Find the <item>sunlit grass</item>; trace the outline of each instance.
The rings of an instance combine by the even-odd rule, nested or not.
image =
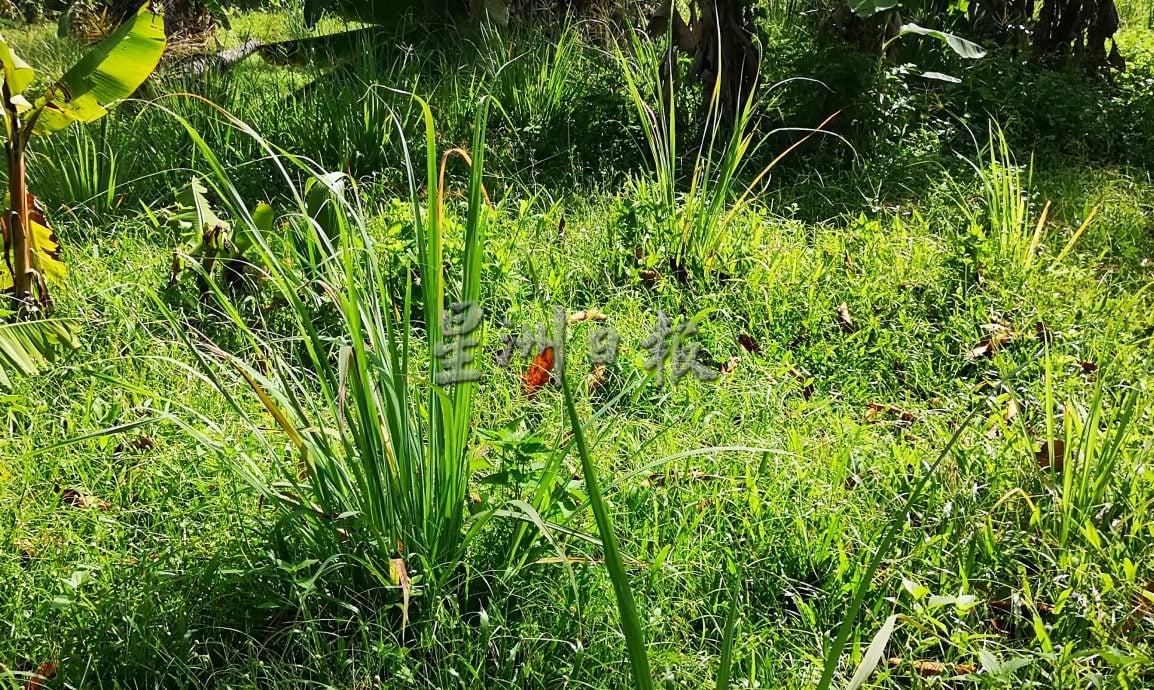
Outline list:
[[[647,148],[617,57],[570,37],[569,54],[528,35],[478,37],[484,65],[419,55],[381,65],[366,56],[350,78],[296,92],[316,74],[250,63],[228,77],[193,84],[251,121],[266,145],[204,103],[183,97],[126,105],[103,131],[64,135],[37,170],[72,269],[72,284],[58,294],[58,312],[83,322],[83,348],[45,376],[0,393],[0,682],[20,687],[35,664],[58,663],[61,684],[74,687],[645,687],[635,675],[643,653],[654,687],[845,688],[863,667],[862,687],[1144,687],[1152,671],[1148,596],[1154,440],[1150,224],[1154,193],[1147,171],[1041,151],[1013,185],[997,175],[1032,158],[1008,136],[967,166],[951,152],[893,159],[893,170],[788,170],[729,219],[740,176],[712,202],[684,203],[693,173],[654,189],[585,181],[575,169],[554,176],[532,156]],[[165,290],[178,240],[160,219],[194,173],[215,183],[209,199],[228,222],[255,226],[251,211],[262,200],[280,209],[257,254],[271,277],[203,294],[192,279]],[[597,306],[621,337],[619,361],[601,388],[588,389],[588,322],[568,327],[569,397],[551,386],[527,397],[520,382],[528,362],[495,366],[505,315],[526,331],[549,319],[555,303],[570,313]],[[433,385],[437,281],[443,275],[446,301],[469,292],[487,308],[470,412],[440,435],[436,418],[448,408]],[[645,340],[660,309],[679,320],[703,313],[696,340],[719,381],[644,384]],[[685,227],[703,229],[684,249],[708,262],[717,232],[741,251],[729,274],[702,287],[659,265],[656,279],[621,237],[640,237],[675,256]],[[298,195],[332,170],[351,172],[329,247],[316,234],[324,216]],[[224,42],[295,35],[294,18],[240,13]],[[654,175],[644,154],[597,159],[603,181]],[[683,210],[675,232],[638,212],[660,196]],[[477,168],[452,162],[439,195],[440,153],[458,144],[470,149]],[[407,484],[390,484],[402,439],[412,440]],[[68,50],[45,26],[22,36],[45,52]],[[432,135],[419,103],[386,87],[406,85],[431,96]],[[487,92],[501,99],[484,127],[473,98]],[[600,130],[568,129],[607,112],[621,116]],[[570,138],[569,132],[612,131],[625,143]],[[979,271],[962,236],[980,225]],[[440,245],[425,232],[445,201]],[[300,472],[302,444],[322,472]],[[485,253],[466,239],[484,221]],[[881,656],[867,658],[872,640],[889,638]],[[393,566],[403,557],[410,601]],[[184,117],[203,147],[160,105]],[[995,347],[979,348],[992,332],[1007,334]],[[749,159],[753,175],[775,156]]]

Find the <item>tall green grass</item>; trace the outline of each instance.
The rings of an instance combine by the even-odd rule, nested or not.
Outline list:
[[[656,249],[667,255],[674,264],[704,278],[729,264],[747,246],[734,236],[742,211],[752,204],[772,171],[785,157],[832,120],[832,115],[759,168],[750,167],[773,132],[758,132],[758,119],[770,109],[768,99],[759,95],[759,84],[751,86],[751,94],[736,113],[725,113],[721,98],[721,84],[719,79],[704,94],[705,111],[693,133],[683,126],[688,118],[678,115],[677,100],[685,95],[677,87],[679,79],[676,52],[668,52],[671,39],[653,40],[636,31],[630,31],[627,49],[618,42],[614,51],[651,158],[653,175],[633,178],[638,196],[656,198],[659,230]]]
[[[427,153],[422,170],[406,159],[419,260],[420,300],[415,304],[412,283],[405,288],[403,303],[395,304],[355,190],[341,191],[332,175],[272,146],[241,121],[225,116],[231,126],[259,143],[283,177],[297,206],[274,223],[244,200],[215,153],[188,121],[178,115],[214,175],[207,180],[236,224],[242,224],[252,239],[254,257],[268,270],[264,290],[279,307],[271,311],[246,309],[242,298],[209,280],[229,341],[218,342],[190,327],[185,317],[158,303],[196,360],[201,374],[232,406],[252,434],[257,449],[232,458],[242,476],[281,511],[280,525],[290,539],[306,543],[314,553],[336,559],[381,585],[401,588],[407,602],[414,581],[433,588],[446,585],[455,574],[471,533],[465,513],[476,362],[465,366],[466,380],[440,386],[443,349],[450,340],[441,322],[450,303],[480,304],[481,265],[488,217],[482,179],[487,103],[477,108],[471,152],[452,151],[470,164],[460,277],[445,274],[444,164],[438,169],[433,119],[426,103],[420,101]],[[302,178],[330,188],[329,207],[321,213],[311,208],[295,183]],[[312,235],[311,242],[285,242],[286,225]]]
[[[86,128],[74,128],[55,138],[47,139],[42,150],[29,157],[29,175],[34,182],[37,193],[50,209],[65,208],[74,216],[105,220],[123,203],[124,185],[129,181],[135,157],[131,148],[117,145],[119,141],[108,142],[109,125],[105,122],[100,124],[95,133]]]
[[[605,565],[612,584],[625,640],[635,687],[644,690],[654,687],[646,637],[614,530],[612,518],[568,383],[563,380],[563,392],[566,415],[580,460],[590,506],[603,544]],[[874,579],[882,563],[890,554],[913,506],[932,484],[939,466],[952,452],[973,416],[972,412],[957,428],[935,459],[928,463],[906,497],[897,508],[891,511],[884,526],[871,542],[876,544],[863,560],[851,589],[848,608],[837,629],[834,640],[825,651],[823,664],[816,688],[826,690],[832,687],[842,657],[857,627],[862,605],[873,590]],[[861,687],[880,662],[886,645],[895,628],[897,616],[892,614],[884,623],[867,648],[857,669],[845,687],[850,690]],[[731,600],[725,623],[715,687],[719,690],[729,687],[740,599],[735,594]]]
[[[522,131],[540,133],[547,130],[574,105],[574,83],[582,78],[581,69],[590,67],[582,59],[581,27],[567,22],[551,40],[542,40],[538,34],[504,36],[497,28],[488,25],[482,26],[478,54],[481,65],[479,80],[483,88],[497,99],[514,127]]]
[[[1051,357],[1047,354],[1045,362],[1045,384],[1041,410],[1044,420],[1044,436],[1035,456],[1042,468],[1057,475],[1049,489],[1054,498],[1053,509],[1042,516],[1043,525],[1056,541],[1056,546],[1063,550],[1074,548],[1072,541],[1079,533],[1093,548],[1101,548],[1100,530],[1105,533],[1113,529],[1111,522],[1118,519],[1131,520],[1125,511],[1126,497],[1133,493],[1130,483],[1119,471],[1141,466],[1135,459],[1144,449],[1134,447],[1141,439],[1139,425],[1144,415],[1142,391],[1126,384],[1113,396],[1106,386],[1106,372],[1101,372],[1088,401],[1066,400],[1059,404],[1059,395],[1054,387],[1055,374]],[[1034,451],[1034,440],[1022,423],[1019,437],[1029,451]]]
[[[1098,209],[1091,210],[1061,248],[1047,246],[1056,239],[1049,226],[1050,201],[1046,202],[1038,212],[1035,207],[1034,165],[1032,160],[1025,165],[1019,164],[1001,126],[991,121],[987,141],[983,151],[984,164],[968,161],[978,181],[977,196],[968,195],[956,184],[954,188],[954,202],[968,222],[968,236],[960,241],[969,246],[972,257],[983,270],[1009,271],[1024,276],[1042,267],[1041,255],[1048,247],[1053,255],[1050,267],[1056,267],[1069,255],[1094,219]]]

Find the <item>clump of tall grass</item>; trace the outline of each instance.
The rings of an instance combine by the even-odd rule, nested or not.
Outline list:
[[[1039,259],[1048,237],[1047,226],[1051,204],[1047,201],[1035,218],[1031,204],[1034,193],[1032,158],[1026,165],[1019,164],[1001,127],[991,122],[987,143],[983,153],[984,165],[969,161],[978,179],[978,205],[968,196],[958,191],[955,195],[956,202],[968,222],[969,243],[975,244],[971,251],[979,262],[1016,271],[1024,276],[1040,266]],[[1088,215],[1054,258],[1051,266],[1056,266],[1070,253],[1096,215],[1096,209]]]
[[[1149,456],[1151,439],[1142,434],[1141,424],[1148,411],[1141,388],[1126,384],[1108,388],[1106,372],[1100,371],[1089,401],[1084,404],[1072,399],[1061,401],[1054,385],[1055,373],[1051,356],[1045,355],[1045,390],[1040,405],[1043,422],[1039,447],[1038,433],[1031,433],[1024,420],[1019,420],[1017,441],[1024,455],[1034,457],[1048,481],[1047,491],[1052,499],[1049,508],[1038,512],[1037,519],[1061,550],[1073,548],[1078,533],[1095,548],[1101,548],[1099,532],[1108,533],[1117,529],[1120,523],[1143,523],[1144,509],[1134,506],[1135,512],[1128,511],[1128,499],[1136,494],[1131,487],[1142,465],[1141,458]]]
[[[498,28],[487,24],[482,26],[479,54],[482,68],[481,76],[486,88],[499,102],[514,126],[522,131],[542,132],[549,129],[574,103],[573,84],[580,77],[581,59],[581,33],[578,25],[566,23],[552,40],[540,40],[539,36],[530,34],[527,41],[519,41],[517,35],[503,36]]]
[[[726,113],[722,103],[720,79],[706,94],[706,106],[698,140],[692,142],[689,152],[680,151],[682,137],[676,105],[676,57],[663,42],[650,40],[633,30],[628,52],[619,44],[614,51],[653,162],[653,178],[639,178],[634,181],[642,196],[656,196],[659,207],[658,249],[667,253],[675,265],[705,278],[726,263],[726,252],[732,249],[731,236],[740,213],[755,199],[757,190],[780,161],[828,123],[833,116],[776,155],[765,167],[750,170],[750,165],[774,131],[760,134],[755,127],[756,113],[766,110],[767,103],[759,99],[757,83],[736,113]]]
[[[253,128],[225,114],[230,125],[258,143],[282,177],[296,206],[272,224],[257,215],[237,190],[223,164],[189,121],[173,113],[187,130],[213,174],[203,181],[222,202],[234,226],[242,225],[252,241],[251,255],[268,274],[262,287],[277,308],[241,311],[238,300],[204,273],[230,333],[230,346],[215,342],[189,328],[184,319],[158,301],[199,366],[199,373],[239,414],[259,450],[232,458],[241,475],[280,512],[280,526],[291,538],[334,562],[353,566],[359,582],[401,588],[407,601],[413,583],[432,588],[446,585],[456,573],[468,541],[483,520],[466,519],[469,444],[477,375],[476,362],[465,363],[461,380],[447,385],[441,358],[453,337],[443,323],[446,308],[458,303],[480,307],[480,278],[488,214],[482,180],[487,103],[477,106],[471,151],[456,149],[437,162],[434,122],[428,106],[420,100],[427,156],[422,170],[405,155],[422,299],[415,305],[412,282],[402,289],[404,303],[396,304],[355,190],[342,190],[332,175],[266,142]],[[445,275],[444,168],[451,154],[464,159],[470,167],[460,277]],[[309,203],[303,188],[329,187],[326,209]]]
[[[104,219],[122,204],[134,161],[131,148],[117,145],[109,141],[109,124],[104,120],[97,129],[99,133],[92,133],[88,128],[74,128],[59,136],[46,140],[43,150],[35,153],[28,158],[29,174],[34,181],[41,200],[52,209],[65,208],[74,215]]]

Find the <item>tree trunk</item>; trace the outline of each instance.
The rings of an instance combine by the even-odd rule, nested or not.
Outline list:
[[[1113,37],[1121,24],[1114,0],[1044,0],[1038,19],[1034,26],[1033,45],[1036,56],[1045,59],[1057,59],[1072,57],[1093,69],[1109,66],[1124,70],[1125,65]],[[1107,51],[1107,41],[1111,47]]]
[[[710,98],[714,89],[718,88],[719,108],[723,123],[731,127],[739,118],[754,90],[759,70],[760,57],[753,43],[744,0],[696,0],[700,18],[694,32],[698,39],[692,70],[706,90],[706,99]]]
[[[691,73],[701,84],[704,90],[704,111],[712,108],[714,91],[717,91],[717,109],[722,125],[728,128],[736,123],[754,91],[760,64],[760,57],[753,42],[746,12],[746,0],[695,0],[688,19],[682,16],[673,0],[663,0],[649,20],[647,31],[653,38],[671,32],[672,41],[666,61],[662,67],[663,97],[670,92],[677,80],[676,50],[693,56]]]
[[[28,208],[24,146],[21,132],[22,124],[12,103],[7,83],[1,88],[6,108],[5,114],[9,132],[5,147],[8,170],[9,206],[6,210],[5,229],[5,259],[12,258],[8,268],[12,274],[11,303],[12,310],[21,315],[35,306],[32,299],[31,250],[28,234]],[[11,255],[7,250],[11,247]]]

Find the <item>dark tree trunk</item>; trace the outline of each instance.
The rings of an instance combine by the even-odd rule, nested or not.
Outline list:
[[[670,92],[677,79],[675,50],[693,56],[691,73],[703,86],[705,106],[709,108],[715,88],[718,94],[718,108],[723,126],[730,127],[737,121],[755,89],[761,59],[754,44],[747,14],[748,4],[745,0],[696,0],[691,6],[691,14],[687,19],[680,14],[673,0],[663,0],[649,21],[648,32],[655,37],[670,32],[672,39],[669,55],[662,69],[663,97]]]
[[[1123,70],[1125,65],[1113,37],[1120,25],[1118,12],[1113,0],[1044,0],[1033,33],[1033,47],[1036,55],[1044,59],[1059,59],[1071,56],[1092,69],[1108,66]]]
[[[699,39],[692,69],[706,90],[706,99],[718,87],[720,112],[725,124],[729,127],[738,119],[748,100],[753,94],[759,70],[760,58],[749,27],[746,2],[742,0],[697,0],[699,24],[695,32]]]
[[[850,9],[848,5],[843,4],[835,16],[835,22],[847,42],[861,52],[868,54],[881,56],[885,51],[885,57],[893,61],[897,61],[899,46],[897,42],[890,42],[898,35],[902,22],[901,13],[896,9],[876,13],[867,17],[860,17]]]

